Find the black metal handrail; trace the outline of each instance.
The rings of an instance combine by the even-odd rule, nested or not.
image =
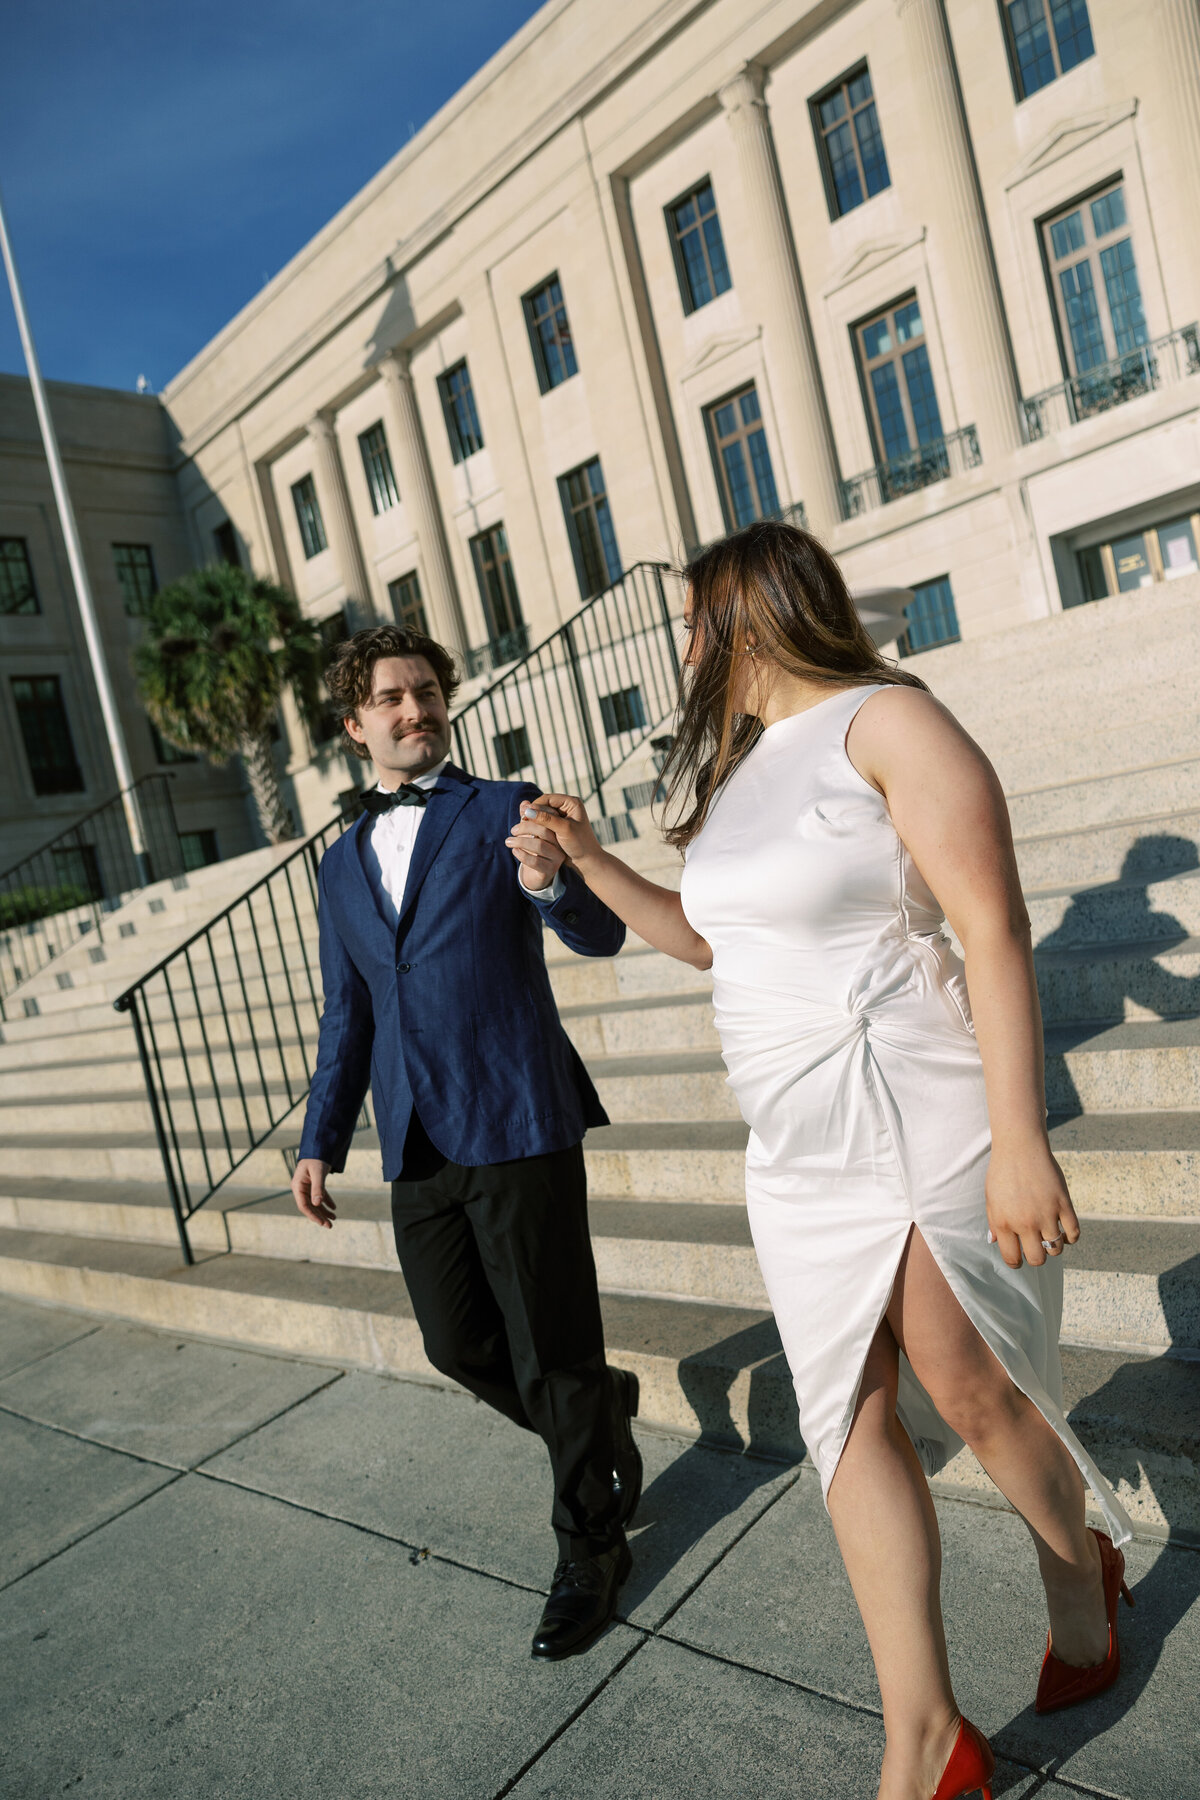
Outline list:
[[[171,795],[171,775],[155,772],[109,798],[0,875],[0,1019],[7,1019],[6,1004],[17,989],[90,933],[103,942],[103,920],[122,900],[153,882],[183,873],[184,864]],[[126,795],[135,794],[143,831],[145,858],[139,858],[131,843],[126,811]]]
[[[185,1261],[193,1261],[187,1222],[309,1093],[322,1000],[316,929],[317,869],[326,845],[352,823],[356,812],[350,809],[291,851],[282,861],[117,997],[113,1006],[131,1017],[158,1146]]]
[[[600,816],[606,814],[603,786],[637,747],[673,712],[678,695],[679,653],[666,585],[667,565],[647,562],[634,565],[461,710],[452,721],[455,759],[470,771],[497,779],[533,779],[548,789],[595,799]]]

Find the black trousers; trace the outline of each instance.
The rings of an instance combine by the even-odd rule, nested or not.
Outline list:
[[[582,1557],[607,1548],[615,1537],[611,1398],[594,1262],[587,1221],[583,1146],[492,1165],[468,1167],[443,1160],[416,1124],[406,1145],[403,1177],[392,1183],[392,1213],[399,1259],[430,1363],[522,1427],[536,1431],[547,1445],[554,1479],[553,1524],[562,1557]]]

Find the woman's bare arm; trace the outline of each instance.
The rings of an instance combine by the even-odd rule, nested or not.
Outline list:
[[[987,1184],[989,1222],[1007,1264],[1044,1262],[1043,1241],[1053,1242],[1061,1229],[1068,1243],[1079,1238],[1078,1222],[1064,1180],[1050,1151],[1045,1115],[1043,1040],[1029,923],[1020,886],[1007,809],[997,776],[981,750],[939,703],[919,689],[891,688],[867,701],[851,725],[846,746],[859,772],[883,793],[897,831],[938,900],[963,947],[972,1010],[984,1071],[993,1144]]]
[[[638,936],[655,948],[704,971],[711,967],[712,957],[708,943],[688,925],[678,893],[647,880],[601,847],[590,825],[583,802],[572,796],[547,794],[521,807],[521,820],[506,842],[518,860],[536,868],[541,866],[539,846],[554,840],[591,890]]]

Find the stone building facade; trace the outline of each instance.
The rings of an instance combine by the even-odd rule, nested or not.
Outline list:
[[[29,385],[23,377],[0,376],[0,760],[0,875],[111,798],[117,788]],[[236,762],[221,770],[181,756],[157,736],[136,697],[128,660],[139,630],[138,609],[151,591],[186,571],[197,559],[179,494],[177,452],[168,415],[156,397],[50,382],[47,387],[135,780],[161,773],[168,784],[185,858],[194,865],[238,854],[261,841],[245,804],[245,784]],[[55,872],[64,882],[79,880],[78,852],[66,849]],[[157,792],[146,799],[156,828],[162,810]],[[43,885],[51,876],[48,864],[37,873]]]
[[[211,556],[216,540],[291,587],[331,636],[370,619],[416,618],[464,653],[478,681],[571,615],[619,569],[642,559],[674,560],[745,519],[775,511],[806,519],[840,558],[854,586],[911,586],[917,595],[904,650],[977,636],[1137,586],[1151,607],[1161,582],[1196,568],[1200,529],[1200,16],[1193,0],[765,0],[551,0],[169,385],[161,399],[178,439],[178,488],[192,558]],[[289,718],[286,735],[295,808],[309,827],[323,822],[348,770]]]

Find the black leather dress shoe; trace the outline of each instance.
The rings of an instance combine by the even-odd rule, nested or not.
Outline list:
[[[643,1482],[643,1463],[631,1429],[631,1420],[637,1416],[640,1391],[638,1377],[627,1370],[610,1369],[614,1454],[614,1490],[618,1499],[616,1523],[623,1528],[631,1523],[640,1499]]]
[[[623,1535],[612,1548],[589,1558],[561,1560],[554,1570],[551,1589],[531,1649],[535,1659],[557,1660],[586,1650],[614,1617],[619,1588],[633,1568],[631,1554]]]

